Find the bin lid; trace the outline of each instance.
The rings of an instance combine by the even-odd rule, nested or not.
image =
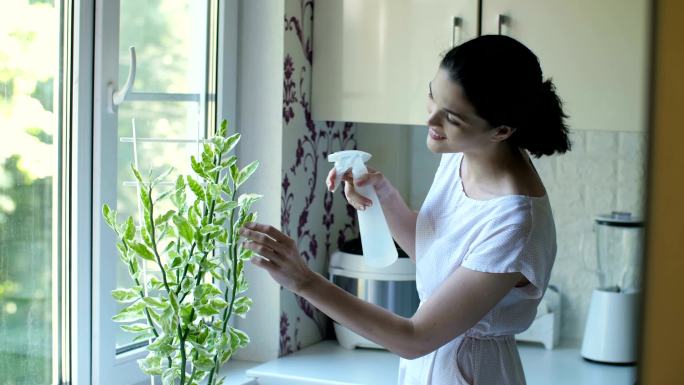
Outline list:
[[[595,220],[599,225],[603,225],[619,227],[643,227],[643,219],[639,217],[633,215],[629,212],[614,211],[609,214],[603,214],[595,216]]]

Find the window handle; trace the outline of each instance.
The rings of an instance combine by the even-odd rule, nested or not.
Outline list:
[[[108,94],[112,96],[108,99],[108,109],[110,113],[114,113],[117,106],[123,103],[123,102],[132,90],[134,85],[136,74],[136,66],[137,64],[135,46],[130,46],[129,51],[130,55],[129,60],[129,70],[127,79],[122,88],[118,90],[115,90],[115,86],[111,81],[108,85]]]

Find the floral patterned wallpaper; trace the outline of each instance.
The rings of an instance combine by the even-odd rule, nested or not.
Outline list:
[[[344,149],[356,149],[355,128],[354,123],[313,121],[311,114],[311,75],[313,55],[312,32],[314,0],[286,0],[284,23],[285,32],[284,53],[283,116],[283,161],[281,199],[281,229],[297,241],[301,255],[313,270],[322,273],[327,272],[328,257],[343,241],[357,236],[356,215],[353,208],[347,205],[340,188],[334,195],[326,190],[325,179],[331,166],[327,159],[327,154]],[[281,307],[279,356],[286,355],[326,338],[329,319],[304,299],[287,290],[281,288]]]

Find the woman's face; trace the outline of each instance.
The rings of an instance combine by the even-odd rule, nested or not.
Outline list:
[[[428,106],[429,115],[427,121],[428,128],[427,145],[430,150],[435,153],[449,153],[469,151],[475,151],[492,144],[492,137],[496,132],[489,123],[477,115],[474,108],[466,98],[460,85],[450,80],[447,70],[440,68],[433,80],[429,83]]]

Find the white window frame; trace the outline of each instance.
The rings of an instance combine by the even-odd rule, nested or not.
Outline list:
[[[92,149],[93,97],[94,19],[95,7],[94,0],[74,0],[73,33],[72,86],[71,104],[72,108],[71,175],[70,250],[71,256],[70,273],[71,277],[70,288],[70,335],[71,359],[70,366],[71,382],[75,385],[93,384],[91,376],[91,278],[92,228],[91,224],[92,190]]]
[[[142,351],[134,351],[116,356],[112,317],[115,311],[115,304],[110,293],[115,287],[114,263],[119,263],[113,233],[104,225],[101,215],[101,203],[116,201],[115,192],[102,183],[101,175],[116,175],[115,163],[108,161],[113,158],[112,150],[116,146],[106,146],[118,140],[116,122],[111,119],[102,119],[107,112],[107,74],[116,81],[118,68],[118,50],[119,0],[74,0],[72,111],[71,195],[72,199],[70,236],[71,254],[70,310],[71,384],[108,384],[125,385],[149,382],[139,369],[136,360],[144,355]],[[237,25],[237,0],[219,0],[218,61],[217,120],[228,119],[231,123],[236,121]]]
[[[108,83],[112,82],[118,86],[118,33],[120,4],[119,0],[96,0],[95,13],[94,68],[92,174],[91,186],[93,195],[91,212],[92,228],[92,298],[91,303],[92,327],[91,331],[92,339],[91,351],[92,363],[91,374],[93,383],[108,384],[114,385],[115,379],[121,384],[131,384],[145,379],[134,367],[136,357],[130,353],[126,359],[116,356],[115,347],[115,336],[110,325],[111,318],[116,312],[116,305],[106,294],[116,288],[114,263],[117,259],[115,247],[116,238],[103,221],[100,212],[102,202],[116,202],[116,189],[109,188],[102,175],[116,175],[116,145],[118,138],[117,121],[108,116],[109,93]]]

